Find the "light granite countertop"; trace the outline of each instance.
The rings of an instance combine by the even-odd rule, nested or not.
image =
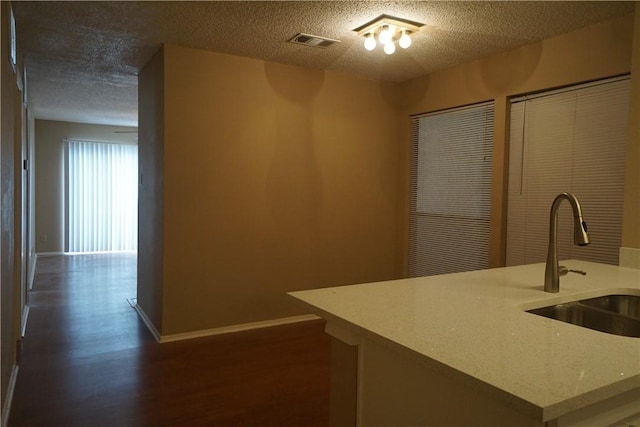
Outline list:
[[[570,274],[560,278],[560,293],[552,294],[543,292],[544,263],[427,277],[328,288],[288,293],[313,313],[328,320],[328,324],[348,329],[353,333],[395,348],[446,375],[487,390],[505,403],[541,421],[551,420],[586,406],[640,387],[640,338],[624,337],[600,332],[531,314],[524,310],[575,300],[615,293],[640,294],[640,270],[582,261],[571,260],[560,263],[574,269],[586,270],[587,275]]]

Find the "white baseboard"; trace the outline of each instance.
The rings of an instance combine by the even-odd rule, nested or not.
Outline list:
[[[283,325],[314,320],[320,319],[318,316],[310,314],[304,315],[254,322],[227,326],[204,330],[175,334],[161,336],[159,342],[163,343],[203,337],[231,333]]]
[[[22,316],[21,333],[21,337],[25,338],[27,324],[28,320],[28,316],[30,311],[29,305],[25,305],[23,311]]]
[[[640,269],[640,248],[631,248],[621,247],[619,251],[619,266],[622,267]]]
[[[61,251],[58,251],[54,252],[40,252],[36,253],[37,258],[38,257],[42,257],[55,256],[65,255],[65,253]]]
[[[35,278],[35,274],[38,255],[38,254],[34,252],[30,259],[32,261],[30,264],[30,268],[28,274],[28,279],[27,288],[28,290],[32,290]]]
[[[232,325],[216,328],[169,335],[161,335],[142,308],[136,303],[133,307],[136,311],[157,342],[164,343],[211,336],[244,331],[263,328],[315,320],[321,318],[312,314],[296,316],[241,324]]]
[[[17,365],[13,365],[9,382],[6,393],[6,396],[4,404],[2,407],[1,418],[1,426],[6,427],[8,423],[9,416],[13,397],[19,368]]]
[[[61,253],[67,256],[73,256],[94,255],[102,255],[121,254],[125,254],[136,255],[138,251],[132,250],[119,250],[115,251],[98,251],[76,252],[67,252]]]
[[[154,325],[148,317],[142,308],[136,303],[133,307],[149,330],[153,336],[156,341],[161,342],[161,337],[159,333]]]

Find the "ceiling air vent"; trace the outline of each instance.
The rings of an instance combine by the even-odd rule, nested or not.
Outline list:
[[[340,43],[340,40],[337,40],[324,37],[307,34],[299,33],[292,38],[288,42],[314,47],[322,48],[326,48],[336,43]]]

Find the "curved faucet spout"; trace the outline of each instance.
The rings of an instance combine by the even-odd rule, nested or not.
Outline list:
[[[557,250],[557,226],[558,208],[563,200],[567,200],[570,204],[573,210],[574,228],[574,245],[584,246],[589,244],[590,240],[587,229],[587,225],[582,216],[582,209],[579,201],[575,195],[566,192],[558,195],[554,200],[551,206],[549,232],[548,249],[545,272],[545,280],[544,291],[555,293],[559,292],[559,278]]]

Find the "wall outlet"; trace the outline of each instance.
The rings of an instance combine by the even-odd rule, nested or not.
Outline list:
[[[40,241],[44,243],[48,241],[48,235],[46,234],[41,234],[40,239]]]

